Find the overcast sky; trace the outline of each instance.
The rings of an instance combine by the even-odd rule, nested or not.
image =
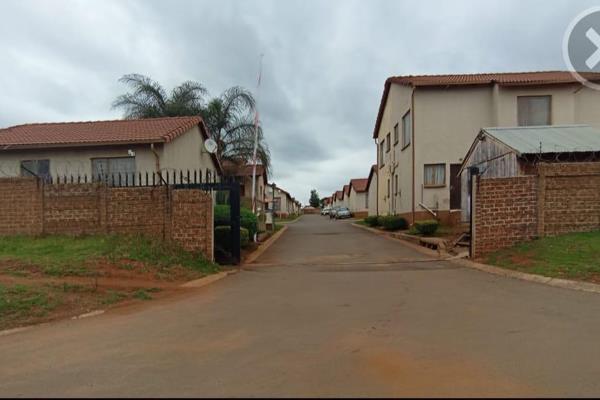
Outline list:
[[[569,22],[582,11],[600,2],[567,0],[473,1],[318,1],[258,0],[216,1],[91,1],[0,1],[0,127],[30,122],[71,121],[121,118],[121,113],[110,108],[111,101],[126,89],[116,81],[121,75],[134,72],[151,76],[169,89],[185,80],[199,80],[214,95],[231,86],[240,85],[256,91],[259,54],[264,53],[263,84],[258,95],[263,128],[273,156],[273,180],[305,204],[313,187],[324,197],[354,178],[366,177],[377,156],[371,135],[385,79],[389,76],[411,74],[496,72],[565,69],[561,52],[562,37]]]

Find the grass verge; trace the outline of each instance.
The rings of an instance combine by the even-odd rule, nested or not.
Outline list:
[[[575,233],[551,237],[547,237],[528,242],[521,243],[513,247],[495,252],[489,255],[484,259],[486,263],[514,270],[556,278],[570,279],[600,283],[600,231],[582,233]]]

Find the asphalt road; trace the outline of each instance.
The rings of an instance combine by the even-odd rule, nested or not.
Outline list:
[[[600,396],[600,296],[500,277],[438,261],[430,261],[413,249],[351,226],[348,221],[334,221],[318,216],[305,216],[295,224],[257,261],[258,265],[216,283],[169,300],[111,311],[101,316],[80,320],[58,322],[0,338],[0,396],[499,396]]]

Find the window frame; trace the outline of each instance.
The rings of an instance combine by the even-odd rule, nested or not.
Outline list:
[[[51,164],[51,160],[48,158],[42,158],[40,159],[31,159],[19,160],[19,176],[22,177],[31,177],[31,176],[40,178],[46,181],[50,180],[51,175],[50,168]],[[36,170],[33,174],[26,169],[23,168],[23,164],[28,162],[30,163],[35,162],[37,168],[37,164],[41,162],[47,162],[48,167],[47,170],[47,174],[41,174]]]
[[[382,167],[385,165],[384,158],[385,137],[379,145],[380,155],[380,167]]]
[[[545,95],[523,95],[517,96],[517,126],[521,127],[550,126],[553,124],[553,96],[549,94]],[[548,98],[548,113],[547,124],[541,125],[521,125],[521,114],[520,99],[531,99],[534,98]]]
[[[387,136],[386,134],[386,153],[389,153],[391,149],[391,132],[388,132]]]
[[[423,187],[426,188],[443,188],[447,186],[447,178],[446,163],[430,163],[426,164],[423,164]],[[427,167],[431,167],[442,166],[443,164],[444,177],[443,184],[427,184],[426,181],[427,174],[426,171]]]
[[[393,130],[394,134],[394,146],[396,146],[399,142],[399,123],[396,123],[394,126]]]
[[[409,110],[403,115],[402,120],[402,150],[403,150],[410,146],[412,142],[412,117],[411,110]],[[406,127],[405,125],[405,121],[408,116],[410,119],[410,127],[406,133],[405,129]],[[405,139],[408,138],[407,142]]]
[[[108,157],[94,157],[90,158],[91,170],[92,177],[91,182],[108,182],[109,176],[114,177],[116,173],[112,172],[106,174],[98,181],[98,174],[95,173],[94,168],[94,161],[101,160],[107,160],[108,163],[110,163],[110,160],[121,159],[132,159],[134,164],[134,168],[133,172],[127,173],[124,175],[131,174],[134,183],[137,170],[136,157],[134,156],[112,156]]]

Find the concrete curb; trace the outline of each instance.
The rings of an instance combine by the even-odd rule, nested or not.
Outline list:
[[[205,286],[223,279],[229,275],[239,272],[239,269],[231,269],[233,270],[223,271],[209,275],[205,277],[187,282],[179,286],[181,287],[188,288],[197,288]]]
[[[405,245],[425,254],[431,255],[436,254],[441,261],[449,261],[456,265],[465,267],[496,275],[550,286],[565,289],[583,291],[593,293],[600,293],[600,285],[592,283],[575,281],[525,273],[485,264],[477,263],[459,256],[447,258],[441,258],[437,252],[412,243],[401,238],[390,236],[391,234],[358,224],[353,223],[352,225],[369,231],[378,235],[394,240],[400,241]]]
[[[287,225],[284,225],[281,230],[280,230],[273,235],[265,242],[255,251],[246,258],[242,264],[242,266],[253,263],[256,259],[262,255],[273,243],[279,239],[288,228]]]
[[[411,242],[410,240],[404,239],[400,236],[402,234],[397,234],[385,232],[379,230],[355,223],[351,223],[352,226],[366,230],[377,235],[382,236],[387,239],[396,241],[400,242],[404,245],[413,249],[425,255],[436,258],[440,260],[445,260],[438,251],[432,250]]]
[[[565,289],[582,291],[594,293],[600,293],[600,285],[586,282],[582,282],[556,278],[552,278],[539,275],[530,274],[485,264],[478,263],[465,259],[457,259],[451,261],[455,264],[466,267],[501,276],[550,286]]]
[[[276,221],[276,224],[285,225],[283,226],[295,223],[299,221],[302,217],[303,216],[300,216],[295,219],[291,221]]]

